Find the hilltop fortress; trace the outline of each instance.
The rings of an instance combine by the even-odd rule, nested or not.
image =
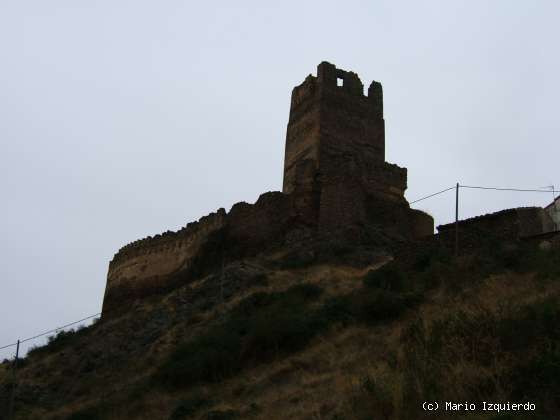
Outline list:
[[[261,195],[254,205],[243,202],[234,205],[227,214],[223,208],[175,232],[168,232],[136,241],[121,248],[109,265],[103,308],[103,316],[131,300],[180,285],[197,278],[229,261],[252,256],[278,248],[287,248],[327,241],[350,244],[364,243],[380,235],[384,238],[407,241],[433,235],[435,222],[428,214],[410,208],[404,196],[407,185],[407,169],[385,162],[385,127],[383,115],[383,96],[381,83],[373,81],[364,96],[364,87],[357,74],[336,68],[333,64],[322,62],[317,69],[317,76],[309,75],[302,84],[293,89],[286,139],[283,188],[281,192],[268,192]]]

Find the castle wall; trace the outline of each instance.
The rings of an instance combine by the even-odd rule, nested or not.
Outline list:
[[[427,214],[410,209],[404,197],[407,170],[385,162],[385,131],[383,115],[383,97],[381,85],[373,81],[365,97],[363,84],[355,73],[341,70],[324,61],[318,66],[317,77],[308,76],[302,84],[293,89],[286,138],[283,191],[262,194],[255,204],[236,203],[228,214],[222,209],[186,226],[178,232],[169,232],[134,242],[122,248],[110,262],[103,308],[103,316],[137,298],[174,287],[207,274],[226,261],[252,256],[276,246],[323,238],[336,242],[367,239],[370,232],[386,231],[397,240],[419,237],[433,233],[433,219]],[[342,79],[342,86],[338,86],[337,79]]]
[[[296,188],[297,184],[310,186],[313,182],[314,175],[318,165],[319,147],[319,118],[320,110],[319,103],[316,99],[317,92],[315,79],[310,75],[303,84],[293,89],[290,110],[290,114],[286,137],[283,189],[283,193],[292,193]]]
[[[144,289],[164,288],[166,281],[166,277],[176,272],[187,269],[189,264],[197,254],[209,235],[225,226],[226,214],[224,208],[216,212],[202,218],[197,222],[191,223],[177,232],[170,232],[136,241],[122,248],[109,264],[103,309],[104,313],[122,294],[141,295]]]
[[[269,192],[261,195],[255,204],[239,203],[233,206],[227,217],[227,228],[228,240],[236,244],[235,248],[246,254],[257,252],[276,243],[281,243],[287,231],[297,223],[297,215],[293,206],[294,204],[292,196],[278,192]]]
[[[148,295],[170,289],[205,274],[208,267],[215,269],[224,260],[229,261],[257,254],[274,246],[282,244],[291,231],[305,227],[308,222],[306,215],[299,213],[296,204],[296,196],[277,192],[270,192],[261,195],[255,204],[241,202],[234,205],[228,214],[223,209],[202,218],[177,232],[168,232],[134,242],[124,247],[118,252],[110,263],[103,307],[103,315],[122,309],[123,304]]]
[[[544,210],[539,207],[525,207],[504,210],[497,212],[459,221],[458,225],[459,237],[459,246],[461,250],[477,249],[481,244],[490,244],[494,241],[505,241],[514,242],[529,237],[552,231],[554,224]],[[455,238],[455,223],[437,226],[440,239],[446,242],[453,243]]]
[[[424,212],[416,209],[411,209],[410,213],[411,223],[411,229],[413,238],[417,239],[432,236],[434,235],[434,221],[432,217]]]
[[[315,216],[321,231],[334,231],[348,225],[373,222],[366,212],[366,202],[371,194],[380,200],[387,200],[407,206],[405,198],[407,170],[385,162],[385,128],[383,116],[383,94],[381,84],[372,82],[365,97],[363,84],[355,73],[342,70],[324,61],[317,67],[317,77],[309,75],[302,84],[293,89],[287,134],[283,191],[287,193],[297,192],[300,210]],[[429,215],[423,222],[430,220]],[[336,80],[342,80],[341,86]]]

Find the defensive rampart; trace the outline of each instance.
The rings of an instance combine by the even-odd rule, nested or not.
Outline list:
[[[372,82],[365,97],[363,84],[355,73],[342,70],[325,61],[317,67],[317,77],[310,76],[292,92],[290,115],[287,129],[283,192],[271,192],[261,195],[255,204],[236,203],[228,213],[221,209],[176,232],[170,232],[136,241],[122,248],[110,262],[103,308],[104,316],[136,298],[163,291],[197,278],[229,261],[255,255],[279,246],[290,246],[302,238],[320,241],[356,244],[374,232],[386,231],[388,237],[404,240],[433,235],[433,219],[423,212],[410,209],[404,195],[407,185],[407,170],[385,161],[385,132],[381,83]]]
[[[542,207],[522,207],[504,210],[459,221],[458,226],[459,247],[461,251],[467,251],[479,248],[481,244],[512,242],[549,232],[555,231],[555,226],[552,220]],[[441,225],[437,227],[441,240],[452,244],[455,239],[455,223]]]

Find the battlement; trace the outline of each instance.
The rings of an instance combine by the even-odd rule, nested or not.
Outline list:
[[[352,97],[361,101],[364,106],[370,107],[377,118],[383,118],[383,94],[382,85],[376,81],[372,81],[367,92],[367,97],[364,93],[364,86],[358,75],[355,72],[343,70],[328,62],[324,61],[317,66],[317,76],[310,75],[298,86],[294,87],[292,94],[291,112],[290,117],[295,112],[299,105],[319,90],[327,90]]]
[[[120,249],[109,264],[103,310],[104,314],[123,307],[123,303],[172,288],[201,277],[224,264],[225,260],[233,261],[281,247],[292,246],[298,241],[343,240],[353,244],[368,236],[365,232],[387,231],[388,236],[402,239],[433,235],[433,219],[423,212],[411,210],[404,197],[407,184],[407,169],[385,162],[385,130],[383,116],[383,91],[380,83],[373,81],[364,96],[364,86],[356,73],[339,69],[325,61],[317,66],[317,76],[310,75],[298,86],[293,89],[286,138],[283,191],[262,194],[254,204],[237,203],[227,212],[222,208],[175,232],[169,231],[132,242]]]
[[[198,221],[190,222],[178,231],[168,231],[134,241],[120,248],[109,264],[115,264],[134,255],[143,255],[183,246],[186,242],[195,238],[202,233],[206,232],[210,229],[223,226],[226,214],[225,208],[221,208],[216,211],[206,216],[201,217]]]

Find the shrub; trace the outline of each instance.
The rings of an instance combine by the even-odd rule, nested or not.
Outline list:
[[[353,310],[353,304],[352,295],[346,295],[342,296],[337,296],[327,299],[319,311],[319,317],[328,323],[341,323],[345,325],[355,319],[355,314]]]
[[[364,282],[367,287],[395,291],[401,291],[405,288],[406,276],[401,267],[397,263],[391,262],[375,270],[370,270],[366,275]]]
[[[304,347],[327,324],[308,309],[309,303],[321,293],[321,289],[312,285],[299,285],[279,293],[257,293],[243,300],[222,323],[216,325],[203,334],[178,347],[161,367],[155,377],[158,382],[169,387],[184,387],[195,383],[219,381],[223,378],[231,376],[250,363],[259,363],[279,355],[294,352]]]
[[[520,308],[513,313],[499,321],[497,325],[497,334],[504,350],[511,351],[526,350],[528,347],[537,345],[544,342],[560,340],[560,302],[554,298],[548,298],[543,301],[539,301],[532,303]]]
[[[297,251],[293,251],[286,255],[280,262],[280,268],[285,269],[294,269],[303,268],[308,266],[312,264],[315,260],[315,256],[313,252],[309,251],[303,251],[299,250]]]
[[[365,288],[344,296],[338,296],[327,300],[318,312],[318,316],[321,321],[328,324],[339,322],[345,325],[354,322],[362,322],[368,324],[374,324],[379,322],[392,320],[397,318],[407,309],[413,307],[422,301],[424,295],[417,293],[396,293],[388,290],[380,289]]]
[[[57,334],[53,335],[47,337],[47,344],[43,346],[37,346],[33,347],[28,351],[28,355],[34,355],[47,354],[59,351],[60,350],[74,340],[83,335],[88,333],[89,328],[85,327],[81,327],[77,330],[72,329],[66,330],[60,330]]]
[[[367,293],[359,293],[355,295],[354,302],[355,307],[354,311],[358,319],[369,324],[387,320],[396,319],[406,308],[406,301],[404,297],[390,291],[384,290],[374,290]]]
[[[206,418],[209,420],[231,420],[236,419],[240,417],[240,413],[238,411],[234,410],[211,410],[206,414]]]
[[[89,406],[81,409],[66,417],[65,420],[100,420],[104,418],[104,411],[103,406],[99,405],[92,405],[94,406]]]
[[[453,258],[448,248],[440,247],[435,249],[433,248],[426,249],[419,252],[412,264],[412,269],[416,272],[424,272],[429,269],[435,264],[450,264]]]
[[[169,420],[181,420],[191,418],[192,415],[202,408],[210,404],[211,401],[199,395],[190,398],[181,400],[176,406],[170,415]]]

